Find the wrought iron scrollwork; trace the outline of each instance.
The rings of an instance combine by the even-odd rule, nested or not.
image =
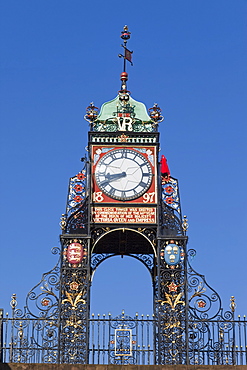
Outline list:
[[[155,230],[151,228],[126,228],[117,228],[119,229],[108,227],[99,227],[101,228],[96,228],[92,230],[91,235],[93,243],[91,244],[95,245],[98,240],[103,236],[110,232],[115,231],[122,230],[123,232],[128,231],[132,232],[130,231],[136,232],[144,236],[155,248],[156,243],[156,239],[157,235],[156,234],[156,230]]]
[[[178,180],[170,176],[167,178],[161,178],[161,182],[162,192],[161,196],[164,203],[169,206],[173,209],[180,215],[181,213],[181,209],[179,193]]]
[[[178,181],[174,178],[170,176],[166,177],[168,178],[161,177],[161,196],[162,200],[160,216],[160,226],[162,235],[172,236],[179,235],[177,236],[185,235],[187,229],[185,226],[185,221],[182,221],[180,200],[179,193]]]
[[[156,230],[155,230],[151,228],[138,228],[137,231],[145,236],[153,245],[154,246],[156,246],[156,236],[157,238]]]
[[[65,230],[66,230],[66,233],[71,234],[85,234],[87,233],[88,223],[88,203],[87,199],[86,199],[79,209],[68,217]]]
[[[80,208],[82,203],[85,199],[86,198],[87,175],[86,169],[87,163],[85,159],[84,164],[84,168],[75,176],[70,178],[68,194],[67,201],[66,213],[68,218],[72,213],[74,213]]]
[[[184,362],[185,344],[186,320],[186,279],[184,266],[184,249],[186,245],[186,240],[168,240],[161,242],[159,252],[159,276],[155,286],[156,294],[155,293],[156,303],[156,312],[157,320],[159,320],[159,326],[157,338],[158,343],[157,354],[158,358],[156,362],[164,364],[175,364]],[[177,262],[173,253],[177,253],[178,257]]]
[[[234,310],[224,312],[219,294],[207,283],[204,276],[196,272],[188,261],[187,279],[188,289],[188,302],[189,306],[188,317],[188,334],[189,360],[191,364],[201,364],[210,363],[218,365],[232,365],[236,364],[236,348],[235,337]],[[188,256],[195,256],[195,250],[188,250]]]
[[[88,220],[87,191],[87,158],[83,158],[84,166],[82,170],[75,176],[70,178],[69,185],[67,200],[66,213],[62,215],[60,225],[63,233],[86,233],[87,231]]]
[[[223,310],[220,295],[205,281],[205,276],[198,273],[193,269],[188,259],[187,279],[188,289],[188,299],[190,311],[191,319],[200,320],[226,319],[226,316],[229,320],[233,318],[232,312],[228,311],[223,316]],[[188,256],[195,256],[195,251],[193,250],[188,250]]]
[[[151,274],[151,276],[153,276],[154,262],[154,255],[146,254],[132,254],[130,253],[129,255],[143,263],[148,269]]]
[[[44,318],[48,319],[53,318],[58,318],[59,289],[60,269],[60,259],[52,270],[48,272],[43,274],[40,282],[27,294],[26,301],[26,305],[23,311],[19,309],[15,308],[14,311],[14,317],[19,319],[27,317],[34,318]],[[60,250],[57,246],[52,249],[52,254],[60,254]],[[12,307],[14,303],[12,299]]]
[[[60,336],[61,356],[60,361],[67,363],[86,363],[87,355],[87,333],[88,327],[87,323],[88,317],[88,300],[90,283],[88,249],[88,242],[87,238],[69,238],[65,236],[61,238],[63,250],[63,255],[61,263],[60,290]]]
[[[129,253],[128,255],[138,260],[144,264],[148,269],[151,274],[152,274],[154,266],[154,257],[153,255],[145,254],[135,254]],[[109,258],[113,256],[119,256],[118,254],[110,253],[103,253],[97,254],[99,253],[93,253],[91,257],[91,265],[92,271],[96,270],[97,267],[104,261]]]
[[[127,315],[123,311],[121,315],[119,315],[113,319],[110,323],[110,327],[114,330],[115,333],[111,335],[112,339],[110,343],[110,360],[112,364],[135,364],[137,359],[133,352],[133,344],[136,345],[136,332],[137,322],[131,317]]]
[[[58,335],[59,327],[58,323],[59,315],[59,294],[60,272],[60,258],[54,268],[50,271],[43,274],[40,282],[27,294],[26,303],[23,310],[18,308],[16,295],[14,293],[10,303],[12,310],[12,318],[6,318],[5,325],[5,337],[10,336],[9,348],[5,349],[6,362],[40,362],[44,363],[48,362],[53,363],[58,363]],[[60,250],[57,246],[52,249],[52,254],[60,254]]]
[[[98,239],[106,233],[110,231],[111,230],[110,227],[100,227],[98,228],[94,228],[91,233],[92,240],[92,244],[94,245]]]
[[[173,236],[179,236],[184,235],[184,232],[181,220],[181,218],[176,215],[173,209],[172,209],[165,204],[163,203],[162,202],[161,207],[160,222],[162,235]]]
[[[96,270],[97,267],[104,261],[112,256],[114,256],[114,253],[103,253],[97,254],[99,253],[93,253],[91,256],[91,265],[92,271]]]

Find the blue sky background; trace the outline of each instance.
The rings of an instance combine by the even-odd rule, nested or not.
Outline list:
[[[247,148],[247,52],[246,48],[247,30],[247,0],[174,0],[117,2],[113,1],[59,0],[2,0],[0,4],[0,57],[1,183],[1,244],[0,267],[0,306],[8,312],[11,293],[17,293],[19,307],[23,306],[27,292],[39,281],[42,274],[54,266],[57,258],[50,253],[51,247],[59,245],[60,215],[64,212],[69,178],[81,169],[80,159],[86,152],[88,124],[83,119],[86,108],[92,100],[98,107],[115,97],[120,87],[119,76],[122,70],[122,62],[119,58],[121,40],[119,34],[126,23],[132,34],[128,45],[133,54],[134,67],[128,66],[129,77],[128,86],[134,99],[144,102],[149,109],[157,101],[166,120],[160,124],[161,153],[167,156],[172,176],[179,179],[183,213],[189,217],[189,247],[198,250],[192,264],[221,295],[224,307],[228,310],[230,295],[236,295],[238,315],[247,314],[247,288],[246,201],[247,175],[246,170]],[[152,313],[152,293],[150,277],[142,264],[128,257],[117,257],[104,262],[96,271],[92,289],[92,312],[117,315],[124,307],[127,314]]]

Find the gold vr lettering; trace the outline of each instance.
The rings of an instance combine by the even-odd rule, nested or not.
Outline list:
[[[116,117],[117,119],[119,131],[133,131],[132,122],[133,122],[132,118],[128,117]],[[127,126],[128,128],[128,129],[126,128]]]

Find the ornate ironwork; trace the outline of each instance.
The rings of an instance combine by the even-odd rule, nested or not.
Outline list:
[[[48,272],[43,274],[40,282],[31,289],[27,295],[26,300],[26,304],[23,311],[19,309],[15,308],[13,313],[13,317],[20,319],[28,317],[37,318],[53,319],[57,318],[59,314],[58,309],[59,311],[59,295],[60,273],[60,259],[52,270]],[[60,254],[61,252],[57,246],[52,249],[52,254]],[[14,300],[12,299],[11,303],[11,307],[13,308]]]
[[[112,254],[110,251],[112,247],[111,247],[110,243],[104,247],[104,252],[99,253],[94,251],[94,246],[97,245],[97,241],[108,234],[112,232],[120,231],[122,233],[130,232],[134,232],[141,236],[143,236],[147,239],[150,246],[149,247],[152,253],[139,253],[139,247],[132,244],[130,249],[125,249],[124,254],[132,257],[138,260],[144,264],[148,269],[152,277],[154,273],[155,257],[156,239],[156,235],[155,230],[149,228],[125,229],[124,228],[118,229],[107,227],[101,228],[95,228],[91,233],[92,243],[91,266],[93,272],[104,260],[105,260],[113,256],[122,255],[121,248],[118,252],[116,246],[114,251]],[[114,237],[114,244],[116,240]]]
[[[70,178],[69,185],[69,189],[68,194],[66,212],[68,218],[71,214],[76,212],[81,206],[83,202],[86,198],[86,188],[87,190],[86,183],[87,179],[86,168],[86,162],[85,160],[84,168],[75,176]]]
[[[186,352],[185,340],[184,339],[186,331],[186,283],[185,264],[186,240],[178,240],[168,239],[159,242],[158,269],[155,287],[155,316],[159,322],[156,334],[156,348],[157,358],[156,360],[158,364],[168,364],[187,363],[183,357]]]
[[[167,236],[180,236],[185,234],[181,220],[181,218],[176,215],[173,209],[172,209],[165,204],[163,203],[161,204],[160,221],[160,231],[162,235]]]
[[[60,259],[53,269],[47,273],[43,274],[41,281],[27,294],[26,304],[23,310],[17,307],[17,296],[13,294],[10,304],[12,311],[12,318],[6,314],[6,318],[2,318],[2,324],[0,323],[2,337],[0,339],[1,348],[0,351],[3,362],[48,362],[55,363],[59,362],[59,342],[58,338],[59,328],[59,290],[60,268]],[[51,253],[56,254],[60,253],[60,248],[54,247]]]
[[[191,319],[200,320],[208,319],[212,320],[214,319],[219,320],[223,318],[226,319],[231,320],[233,319],[233,314],[229,311],[225,312],[223,317],[223,313],[221,301],[219,294],[205,281],[205,276],[198,273],[194,271],[188,259],[187,278],[187,283],[188,299]],[[188,250],[188,256],[194,256],[196,252],[193,250]]]
[[[144,315],[138,316],[138,312],[134,318],[127,315],[123,311],[121,314],[113,318],[109,312],[108,316],[105,315],[101,316],[92,314],[92,318],[90,320],[90,333],[89,362],[93,364],[154,364],[154,355],[152,346],[153,340],[153,336],[154,318],[147,315],[144,318]]]
[[[93,315],[89,320],[89,329],[88,364],[133,364],[152,365],[157,364],[157,349],[154,345],[153,334],[157,329],[159,322],[157,317],[138,315],[131,317],[123,313],[116,317],[110,315]],[[220,320],[188,320],[187,347],[186,346],[185,336],[178,337],[166,354],[162,353],[163,364],[169,363],[168,358],[174,363],[197,365],[246,365],[247,322],[245,315],[241,320],[240,316],[235,320],[224,319]],[[0,339],[1,361],[6,363],[11,362],[34,363],[58,363],[62,360],[59,355],[63,349],[63,343],[59,342],[58,330],[60,323],[60,319],[30,318],[25,317],[20,320],[13,317],[13,310],[11,318],[7,313],[6,317],[0,316],[1,334]],[[170,342],[175,333],[180,336],[182,332],[181,327],[182,323],[167,321],[166,335],[170,332]],[[180,299],[176,293],[172,298],[164,299],[169,306],[178,307]],[[73,330],[76,321],[72,321],[69,330]],[[164,341],[169,341],[169,337],[165,335]]]
[[[196,272],[191,265],[190,260],[195,254],[194,250],[186,251],[188,221],[186,215],[182,220],[178,184],[177,180],[170,177],[163,179],[161,184],[162,198],[159,227],[141,227],[115,228],[111,226],[101,227],[92,227],[88,235],[88,201],[86,193],[86,166],[81,172],[70,180],[66,215],[62,215],[61,226],[63,233],[61,237],[61,250],[54,248],[52,253],[60,253],[60,258],[54,269],[43,275],[41,281],[28,293],[25,307],[21,311],[17,306],[17,297],[13,294],[11,302],[12,318],[0,316],[2,332],[0,340],[1,358],[6,361],[24,362],[139,364],[218,364],[225,365],[246,364],[245,350],[242,344],[247,342],[246,320],[234,319],[236,304],[234,297],[231,297],[230,311],[224,313],[219,294],[207,284],[204,276]],[[124,254],[136,258],[148,268],[152,278],[154,290],[154,317],[146,319],[137,317],[131,318],[123,313],[117,317],[89,318],[89,295],[92,275],[99,264],[110,257]]]
[[[87,233],[88,225],[88,200],[86,199],[79,209],[73,213],[68,217],[66,222],[66,226],[63,230],[68,234],[85,234]]]
[[[162,193],[161,195],[163,202],[175,211],[180,217],[181,212],[181,208],[180,201],[179,193],[178,180],[170,176],[167,178],[162,177],[161,180]]]
[[[152,245],[155,247],[156,243],[156,232],[154,229],[150,228],[128,228],[123,228],[125,227],[119,228],[114,228],[110,227],[106,226],[108,227],[99,227],[92,229],[91,235],[92,241],[92,251],[95,244],[96,244],[98,240],[107,234],[113,232],[120,230],[124,232],[127,231],[135,232],[139,234],[144,236],[150,243]]]
[[[62,237],[63,255],[61,265],[60,288],[60,339],[60,345],[62,349],[60,355],[61,362],[66,363],[87,363],[88,353],[88,316],[90,276],[88,252],[88,238],[78,238]]]
[[[190,260],[195,254],[194,250],[186,251],[188,221],[185,215],[182,221],[177,180],[170,177],[162,181],[162,199],[159,228],[141,227],[125,228],[101,227],[91,228],[91,235],[87,235],[88,215],[86,192],[86,174],[85,169],[70,181],[66,215],[62,215],[61,226],[63,233],[61,237],[62,249],[54,248],[52,253],[60,253],[60,258],[54,269],[43,275],[41,281],[28,293],[25,307],[21,311],[17,306],[17,297],[13,294],[11,302],[12,318],[0,316],[2,330],[0,339],[1,357],[4,361],[24,362],[142,364],[247,364],[243,345],[247,340],[246,320],[234,319],[236,304],[234,297],[231,297],[230,311],[223,312],[219,294],[207,284],[204,276],[198,273],[192,268]],[[154,289],[154,316],[150,319],[131,318],[123,313],[117,317],[89,318],[89,295],[92,273],[107,258],[123,254],[128,255],[141,261],[148,269],[152,278]],[[82,201],[76,202],[77,192],[82,192]],[[134,237],[139,238],[133,243],[128,242]],[[119,250],[116,249],[116,237],[118,238]],[[146,247],[148,253],[142,253]],[[173,200],[167,202],[167,197]]]
[[[160,218],[159,222],[161,235],[168,236],[181,236],[185,235],[187,228],[185,219],[182,221],[181,213],[181,209],[179,193],[178,181],[170,176],[166,178],[161,176],[161,195],[162,201],[160,209]]]
[[[148,269],[151,274],[151,276],[153,275],[154,263],[154,256],[149,254],[139,254],[129,253],[127,255],[136,259],[143,263]],[[102,254],[97,253],[93,253],[91,257],[91,265],[92,271],[95,271],[98,266],[104,261],[109,258],[115,256],[119,256],[119,254],[111,253],[100,253]]]
[[[62,233],[75,234],[83,234],[87,233],[88,223],[87,184],[87,158],[83,158],[84,166],[82,170],[75,176],[70,178],[68,192],[66,208],[66,214],[62,214],[60,225]]]

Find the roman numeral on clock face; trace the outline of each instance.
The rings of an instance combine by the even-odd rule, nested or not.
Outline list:
[[[140,186],[144,188],[146,187],[147,183],[146,183],[142,181],[139,183],[139,187]]]
[[[121,154],[122,158],[127,158],[128,156],[128,152],[127,151],[123,149],[122,154],[122,156]]]
[[[108,189],[108,192],[110,196],[114,196],[115,190],[112,186],[109,191]]]

